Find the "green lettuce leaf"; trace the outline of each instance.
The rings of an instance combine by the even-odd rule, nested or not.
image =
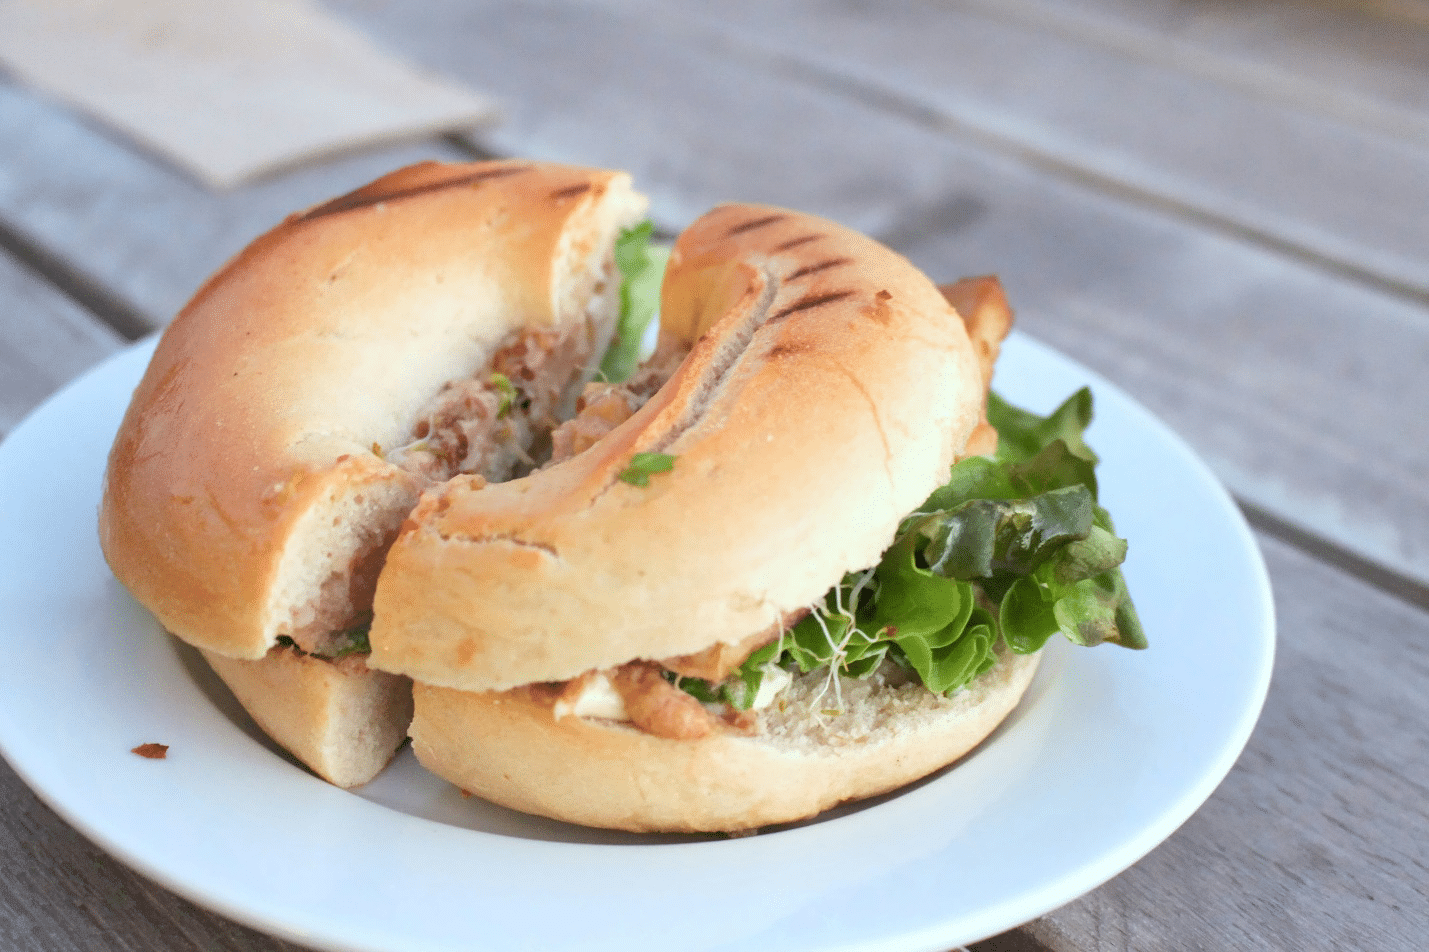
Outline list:
[[[660,245],[652,245],[653,224],[647,221],[638,226],[622,231],[615,245],[615,260],[622,277],[620,293],[621,312],[615,333],[602,361],[599,372],[602,379],[616,384],[627,379],[639,365],[641,346],[647,328],[659,308],[660,289],[670,249]]]
[[[771,642],[753,653],[730,678],[724,682],[724,699],[737,709],[746,710],[752,705],[762,685],[766,666],[774,660],[780,646],[777,642]]]
[[[500,397],[497,418],[504,418],[509,414],[519,396],[517,389],[507,376],[498,372],[494,372],[489,376],[488,381],[500,393]]]
[[[998,459],[1008,462],[1018,462],[1035,456],[1056,440],[1061,440],[1074,455],[1094,465],[1100,460],[1085,442],[1083,436],[1093,417],[1093,398],[1089,388],[1082,387],[1045,418],[1008,404],[995,391],[988,394],[987,418],[999,435]]]
[[[343,640],[336,645],[331,656],[334,660],[353,654],[369,654],[371,650],[369,637],[370,627],[370,622],[345,630],[342,634]]]
[[[953,467],[948,481],[907,519],[875,568],[848,574],[795,626],[755,654],[726,681],[714,686],[701,681],[691,694],[748,708],[770,663],[805,673],[832,667],[845,677],[865,677],[887,658],[916,675],[929,690],[948,695],[990,670],[1000,642],[1018,654],[1038,651],[1057,633],[1078,645],[1116,644],[1139,649],[1148,645],[1120,569],[1128,544],[1116,536],[1110,515],[1097,502],[1096,455],[1085,442],[1084,431],[1092,419],[1092,394],[1083,388],[1044,418],[990,395],[988,417],[1000,431],[997,456],[965,459]]]
[[[756,698],[766,673],[766,666],[776,659],[781,647],[777,640],[755,650],[727,680],[715,683],[699,678],[679,676],[672,672],[666,672],[667,678],[678,687],[705,703],[724,703],[740,710],[748,710]]]
[[[1088,488],[1081,485],[1052,490],[1021,499],[972,499],[950,510],[928,515],[916,526],[917,533],[928,540],[922,552],[930,571],[952,578],[969,579],[1027,575],[1065,545],[1086,538],[1094,526],[1094,505]]]
[[[365,621],[361,622],[353,627],[334,633],[334,641],[329,653],[312,655],[325,660],[334,661],[353,654],[369,654],[371,650],[369,635],[371,623],[370,617]],[[289,635],[279,635],[276,640],[277,645],[294,651],[301,655],[308,655]]]
[[[964,686],[991,668],[996,660],[994,649],[998,639],[995,619],[985,609],[976,608],[961,630],[949,629],[938,645],[933,639],[925,643],[909,643],[900,638],[898,642],[912,668],[930,691],[947,695]]]

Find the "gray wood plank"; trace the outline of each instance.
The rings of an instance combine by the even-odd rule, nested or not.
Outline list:
[[[0,251],[0,438],[53,391],[124,344],[117,334],[10,257]]]
[[[720,201],[772,202],[817,212],[872,234],[888,230],[910,209],[939,198],[963,159],[916,125],[848,102],[819,87],[734,57],[705,35],[675,34],[646,18],[569,0],[508,4],[495,0],[431,0],[409,5],[330,0],[328,5],[408,57],[488,90],[502,100],[507,121],[476,140],[494,152],[629,169],[654,202],[654,216],[665,228],[679,228]]]
[[[742,54],[757,51],[779,63],[817,69],[831,86],[847,85],[849,93],[949,126],[957,136],[1040,162],[1066,175],[1088,177],[1110,191],[1131,190],[1142,201],[1168,203],[1183,214],[1206,218],[1220,228],[1242,230],[1311,258],[1321,258],[1429,301],[1429,217],[1419,212],[1429,204],[1429,94],[1424,92],[1423,126],[1394,137],[1333,114],[1194,72],[1158,47],[1130,50],[1001,16],[1002,8],[1044,7],[1042,0],[978,0],[970,3],[938,1],[881,7],[827,0],[805,0],[771,5],[749,0],[673,7],[650,0],[604,0],[634,16],[702,30]],[[1412,79],[1429,91],[1429,29],[1418,32],[1422,61]],[[1336,35],[1314,34],[1323,61],[1342,54]]]
[[[1275,587],[1280,634],[1275,675],[1265,711],[1243,757],[1210,801],[1168,841],[1119,878],[1029,926],[1026,931],[1055,952],[1151,952],[1202,949],[1369,952],[1422,950],[1429,928],[1429,766],[1424,757],[1429,727],[1429,615],[1339,573],[1272,539],[1260,536]]]
[[[1332,278],[1241,240],[1187,229],[1151,211],[1107,203],[1065,184],[1029,176],[1019,183],[984,179],[981,186],[952,192],[943,205],[926,210],[927,220],[892,238],[929,274],[995,271],[1003,276],[1023,328],[1097,370],[1135,395],[1194,444],[1235,494],[1268,512],[1422,582],[1429,579],[1429,446],[1424,440],[1423,413],[1429,405],[1429,341],[1423,308]],[[982,201],[993,212],[968,215]]]
[[[1120,381],[1189,436],[1238,492],[1267,509],[1401,570],[1429,579],[1429,506],[1425,505],[1426,314],[1422,305],[1279,250],[1264,232],[1233,234],[1142,187],[1123,194],[993,140],[935,110],[912,110],[901,77],[885,101],[797,62],[703,32],[569,3],[376,6],[352,0],[341,8],[410,54],[506,96],[514,119],[489,141],[504,151],[630,167],[655,194],[661,221],[672,228],[721,198],[755,198],[819,210],[886,237],[940,277],[992,269],[1005,275],[1026,328]],[[1056,949],[1182,948],[1417,949],[1428,927],[1424,749],[1426,616],[1271,540],[1265,540],[1282,619],[1282,652],[1269,708],[1245,758],[1209,804],[1161,849],[1107,886],[1022,931]],[[234,196],[213,196],[41,100],[0,85],[0,218],[160,323],[223,257],[292,208],[318,200],[400,162],[401,150],[278,180]],[[39,805],[0,764],[0,945],[25,949],[287,948],[181,902],[106,859]],[[1378,206],[1405,199],[1398,186],[1369,195]],[[17,313],[0,309],[0,333]]]
[[[1422,140],[1429,132],[1429,6],[1422,0],[1253,0],[1231,3],[1176,0],[943,0],[1057,32],[1082,43],[1116,49],[1133,56],[1156,59],[1178,69],[1306,109],[1323,112],[1401,138]]]
[[[133,311],[156,328],[167,322],[208,274],[258,235],[292,212],[349,190],[395,167],[428,158],[461,159],[469,154],[443,141],[381,149],[303,169],[227,193],[210,192],[178,171],[71,112],[0,78],[0,140],[6,144],[0,159],[0,218],[28,241],[107,288],[122,309]]]
[[[725,34],[585,4],[554,2],[518,6],[433,1],[419,6],[343,6],[344,12],[415,59],[489,89],[511,104],[509,123],[485,140],[501,151],[628,168],[653,196],[657,217],[673,229],[710,204],[734,197],[784,204],[829,215],[886,239],[940,278],[987,271],[1003,273],[1027,328],[1118,380],[1164,415],[1207,456],[1234,490],[1270,512],[1422,581],[1429,580],[1429,486],[1417,475],[1429,469],[1429,445],[1413,438],[1429,400],[1429,378],[1419,372],[1429,354],[1429,310],[1414,300],[1361,284],[1244,235],[1222,232],[1158,204],[1118,194],[967,139],[954,131],[829,88],[826,82],[729,49]],[[1380,194],[1373,203],[1387,208],[1396,196]]]
[[[510,128],[496,140],[505,150],[633,167],[658,198],[663,219],[675,225],[712,201],[735,196],[778,201],[833,215],[909,246],[922,239],[908,228],[948,229],[950,214],[1004,222],[1025,236],[1098,234],[1079,220],[1086,212],[1052,205],[1039,210],[993,196],[1021,188],[997,160],[913,123],[746,64],[735,64],[686,37],[652,37],[628,21],[581,7],[554,5],[531,13],[433,6],[369,22],[422,56],[473,77],[516,103]],[[35,239],[84,267],[157,324],[171,314],[212,267],[280,215],[428,151],[398,150],[295,176],[233,195],[213,196],[55,108],[11,87],[0,87],[0,129],[17,147],[7,152],[0,181],[0,213]],[[1340,465],[1335,473],[1283,474],[1276,460],[1263,460],[1264,433],[1229,434],[1235,453],[1200,438],[1202,448],[1223,458],[1234,485],[1264,506],[1355,546],[1356,550],[1425,578],[1424,558],[1412,540],[1426,537],[1420,526],[1397,527],[1398,513],[1422,511],[1422,498],[1379,493],[1376,480],[1402,484],[1396,475],[1344,479],[1339,477],[1399,438],[1413,421],[1391,409],[1387,420],[1369,425],[1377,438],[1369,448],[1347,425],[1336,437]],[[1324,298],[1343,314],[1326,325],[1347,332],[1366,314],[1368,331],[1338,356],[1352,382],[1386,370],[1399,377],[1423,355],[1414,325],[1422,311],[1323,279],[1325,294],[1318,293],[1314,273],[1286,267],[1303,287],[1287,295],[1265,286],[1256,292],[1266,313],[1297,313],[1301,299],[1311,299],[1302,324],[1319,327]],[[1117,302],[1093,301],[1086,310],[1156,340],[1156,310],[1184,299],[1186,289],[1169,284],[1162,295],[1146,294],[1131,314]],[[1304,361],[1283,400],[1325,407],[1342,377],[1317,387]],[[1196,285],[1245,285],[1245,266],[1225,255],[1216,274],[1186,275]],[[1232,376],[1252,377],[1252,363],[1201,345],[1202,363],[1222,362]],[[1188,227],[1181,255],[1194,260],[1198,243],[1225,244]],[[586,69],[550,70],[549,62],[580,63],[609,62],[597,82]],[[1308,456],[1318,420],[1280,423],[1298,431]],[[1142,237],[1133,229],[1107,235],[1110,247],[1133,247]],[[985,258],[976,264],[1004,271],[1024,265],[1007,258]],[[919,207],[937,209],[942,220],[916,225]],[[1222,330],[1244,325],[1244,313],[1222,314]],[[1306,499],[1313,503],[1308,522],[1292,511]],[[1386,339],[1375,325],[1405,325]],[[1399,471],[1423,469],[1413,453]],[[1267,285],[1277,280],[1263,273],[1248,277]],[[476,20],[494,29],[472,33]],[[1117,202],[1081,202],[1116,209]],[[1410,404],[1422,394],[1411,385]]]
[[[493,141],[505,151],[629,167],[655,195],[661,220],[675,227],[707,205],[730,196],[775,201],[832,215],[888,238],[942,277],[981,269],[1004,272],[1033,330],[1128,382],[1206,452],[1235,489],[1265,508],[1423,580],[1429,577],[1422,445],[1406,438],[1419,423],[1415,407],[1429,404],[1418,368],[1425,354],[1424,310],[1174,217],[1115,199],[900,116],[709,48],[704,37],[643,31],[638,22],[582,5],[506,8],[432,5],[366,11],[362,21],[408,52],[506,96],[513,119]],[[159,322],[178,307],[210,268],[289,209],[315,201],[426,150],[383,153],[215,197],[21,90],[0,86],[0,125],[20,147],[0,158],[0,215]],[[1181,398],[1178,387],[1201,390],[1194,408]]]

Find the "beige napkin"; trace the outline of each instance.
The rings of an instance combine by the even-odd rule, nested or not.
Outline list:
[[[215,187],[226,188],[310,158],[494,121],[495,103],[478,92],[418,71],[378,49],[371,41],[307,0],[0,0],[0,64],[17,78],[91,113]]]

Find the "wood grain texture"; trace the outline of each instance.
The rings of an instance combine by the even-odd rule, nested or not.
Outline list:
[[[1114,49],[1311,111],[1321,112],[1397,138],[1422,140],[1429,132],[1429,86],[1425,82],[1429,3],[1418,0],[1246,0],[1227,3],[1216,0],[942,0],[1059,33],[1081,44]]]
[[[914,124],[861,107],[797,77],[780,74],[732,55],[718,37],[672,33],[654,22],[592,4],[562,0],[509,4],[494,0],[432,0],[416,5],[379,0],[343,0],[332,7],[412,59],[490,91],[506,104],[506,122],[478,140],[495,152],[628,169],[652,199],[654,217],[667,229],[679,229],[720,201],[746,201],[782,204],[831,217],[867,233],[887,232],[912,208],[937,199],[957,172],[962,159]]]
[[[0,438],[14,426],[35,406],[62,385],[123,345],[123,339],[9,256],[0,251],[0,340]]]
[[[1002,274],[1028,328],[1119,381],[1160,411],[1209,458],[1232,489],[1269,511],[1421,581],[1429,581],[1429,485],[1417,475],[1429,469],[1429,443],[1411,438],[1429,401],[1429,309],[1416,299],[1366,283],[1238,231],[1213,227],[1170,206],[1048,168],[1041,161],[970,139],[937,119],[852,94],[827,76],[795,72],[707,21],[630,13],[632,0],[604,7],[554,1],[518,7],[434,0],[418,8],[365,1],[340,7],[360,24],[400,45],[403,53],[515,102],[509,125],[489,140],[496,150],[627,167],[653,196],[660,223],[676,229],[698,210],[733,196],[784,204],[839,218],[890,242],[940,278],[992,271]],[[930,68],[941,43],[924,40],[913,6],[862,16],[876,36],[883,17],[904,41],[881,50],[882,66],[905,46],[914,51],[892,81],[914,83],[919,62]],[[745,21],[765,45],[784,22],[768,11]],[[1399,197],[1370,187],[1352,194],[1364,209],[1392,207]],[[830,41],[832,15],[808,17],[807,47]],[[1215,153],[1222,139],[1203,127],[1202,154]],[[1414,186],[1429,199],[1429,163]],[[1115,179],[1123,168],[1106,160],[1098,175]]]
[[[831,83],[848,83],[851,93],[912,112],[926,111],[957,136],[1028,156],[1063,171],[1210,219],[1222,228],[1242,230],[1311,257],[1324,258],[1429,299],[1429,217],[1417,213],[1429,198],[1429,92],[1420,97],[1425,128],[1397,136],[1363,128],[1318,108],[1324,89],[1308,86],[1303,103],[1189,70],[1170,55],[1180,44],[1128,48],[1060,30],[1048,4],[1046,23],[1002,16],[1002,0],[923,2],[882,7],[831,0],[804,0],[774,5],[745,0],[677,8],[688,14],[677,18],[656,0],[605,0],[606,4],[658,22],[697,24],[737,49],[762,51],[778,62],[819,69]],[[1423,56],[1416,73],[1403,64],[1402,81],[1429,91],[1429,56]],[[1294,45],[1257,31],[1261,48],[1288,52]],[[1321,59],[1348,58],[1362,49],[1321,50]],[[1043,3],[1006,2],[1015,13]],[[1429,51],[1429,29],[1419,33],[1420,48]]]
[[[288,214],[347,191],[401,165],[430,158],[465,159],[469,153],[444,142],[380,149],[309,168],[230,192],[215,193],[190,180],[176,170],[49,101],[0,80],[0,212],[0,218],[32,244],[106,288],[126,308],[160,327],[184,304],[203,279],[247,243]]]
[[[1264,713],[1243,757],[1213,797],[1168,841],[1123,875],[1024,930],[1051,949],[1093,952],[1253,949],[1338,952],[1422,949],[1429,930],[1429,783],[1429,614],[1395,600],[1262,535],[1262,545],[1275,587],[1280,636],[1274,678]]]
[[[888,240],[940,278],[996,270],[1009,286],[1023,328],[1108,375],[1186,435],[1238,494],[1281,520],[1429,583],[1429,453],[1423,417],[1429,405],[1429,224],[1425,223],[1429,5],[1421,0],[937,0],[899,5],[803,0],[772,6],[733,0],[673,11],[645,0],[503,2],[329,0],[389,48],[502,96],[510,121],[481,142],[494,151],[629,168],[654,198],[659,223],[672,230],[722,199],[766,200],[829,215]],[[1264,535],[1280,619],[1280,653],[1266,713],[1242,760],[1208,803],[1168,842],[1106,886],[1025,928],[976,946],[978,952],[1195,949],[1418,950],[1429,932],[1428,613]],[[0,222],[5,233],[157,326],[223,258],[284,215],[418,157],[463,157],[451,144],[375,152],[218,196],[51,103],[0,81]],[[32,952],[96,948],[270,952],[295,948],[213,916],[128,871],[69,829],[0,764],[0,947]],[[48,283],[0,256],[0,433],[58,383],[120,344]]]
[[[696,35],[653,36],[630,21],[580,5],[552,4],[529,12],[434,4],[381,19],[390,8],[365,3],[361,20],[411,51],[505,94],[517,106],[500,143],[510,151],[631,167],[657,196],[663,221],[674,226],[725,196],[770,200],[828,214],[884,236],[950,276],[969,269],[1018,274],[1012,294],[1025,305],[1054,300],[1090,320],[1070,323],[1058,342],[1111,328],[1150,341],[1162,340],[1163,309],[1205,300],[1217,334],[1179,336],[1176,349],[1199,368],[1218,369],[1217,393],[1249,426],[1222,412],[1212,420],[1191,412],[1174,422],[1217,462],[1234,487],[1256,502],[1390,565],[1429,579],[1423,492],[1411,474],[1424,470],[1424,453],[1401,435],[1412,431],[1424,392],[1415,372],[1424,357],[1425,309],[1389,295],[1375,294],[1273,253],[1226,253],[1236,242],[1154,209],[1149,211],[972,147],[946,133],[715,49]],[[225,196],[213,196],[41,100],[0,85],[0,130],[15,146],[0,159],[0,214],[37,242],[65,257],[158,324],[176,309],[209,270],[285,212],[334,193],[426,150],[381,153]],[[1332,354],[1328,376],[1275,339],[1243,356],[1235,346],[1260,314],[1291,315],[1275,333],[1315,327],[1306,357]],[[1385,374],[1403,402],[1345,412],[1334,405],[1363,378]],[[1064,295],[1098,278],[1124,273],[1148,291],[1130,300]],[[992,232],[1035,255],[940,253],[939,244],[979,245]],[[1283,461],[1267,451],[1266,427],[1288,428],[1300,448]],[[1292,364],[1284,374],[1256,375],[1265,351]],[[1033,194],[1070,196],[1037,208],[1022,196],[1029,182]],[[1176,294],[1157,293],[1147,279],[1163,280]],[[1362,467],[1361,459],[1388,460],[1385,467]],[[1322,416],[1339,425],[1322,437]],[[1036,280],[1049,269],[1067,280]]]
[[[1429,407],[1429,336],[1420,307],[1334,278],[1233,237],[1191,230],[1148,210],[1105,203],[1075,187],[1029,176],[1019,184],[987,178],[977,194],[997,211],[956,227],[940,227],[935,219],[896,238],[917,264],[932,274],[996,271],[1003,277],[1023,328],[1095,369],[1145,403],[1197,447],[1232,491],[1260,508],[1423,583],[1429,576],[1429,443],[1422,439],[1424,407]],[[956,193],[949,197],[956,215],[966,199]]]

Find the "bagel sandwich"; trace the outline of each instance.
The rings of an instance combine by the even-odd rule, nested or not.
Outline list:
[[[165,330],[121,424],[108,462],[98,523],[101,546],[113,573],[168,631],[199,650],[265,732],[316,773],[341,787],[362,784],[381,770],[406,737],[412,706],[410,681],[366,664],[373,591],[387,548],[424,490],[462,473],[494,483],[531,468],[610,348],[620,317],[622,295],[614,248],[643,220],[646,205],[625,174],[531,162],[505,161],[463,164],[424,163],[395,172],[349,194],[290,217],[246,248],[209,280]]]
[[[764,206],[725,205],[700,218],[677,238],[661,290],[659,345],[628,381],[588,383],[573,418],[556,428],[553,458],[542,468],[503,483],[463,474],[428,490],[394,541],[375,591],[369,665],[414,680],[413,748],[420,763],[468,792],[518,810],[581,824],[637,831],[740,831],[811,817],[837,804],[893,790],[957,760],[983,740],[1020,701],[1047,639],[1059,631],[1077,644],[1146,644],[1118,567],[1127,549],[1096,500],[1095,457],[1081,437],[1092,410],[1085,390],[1044,419],[1009,406],[987,390],[1011,313],[996,279],[971,279],[941,290],[904,259],[871,239],[814,216]]]

